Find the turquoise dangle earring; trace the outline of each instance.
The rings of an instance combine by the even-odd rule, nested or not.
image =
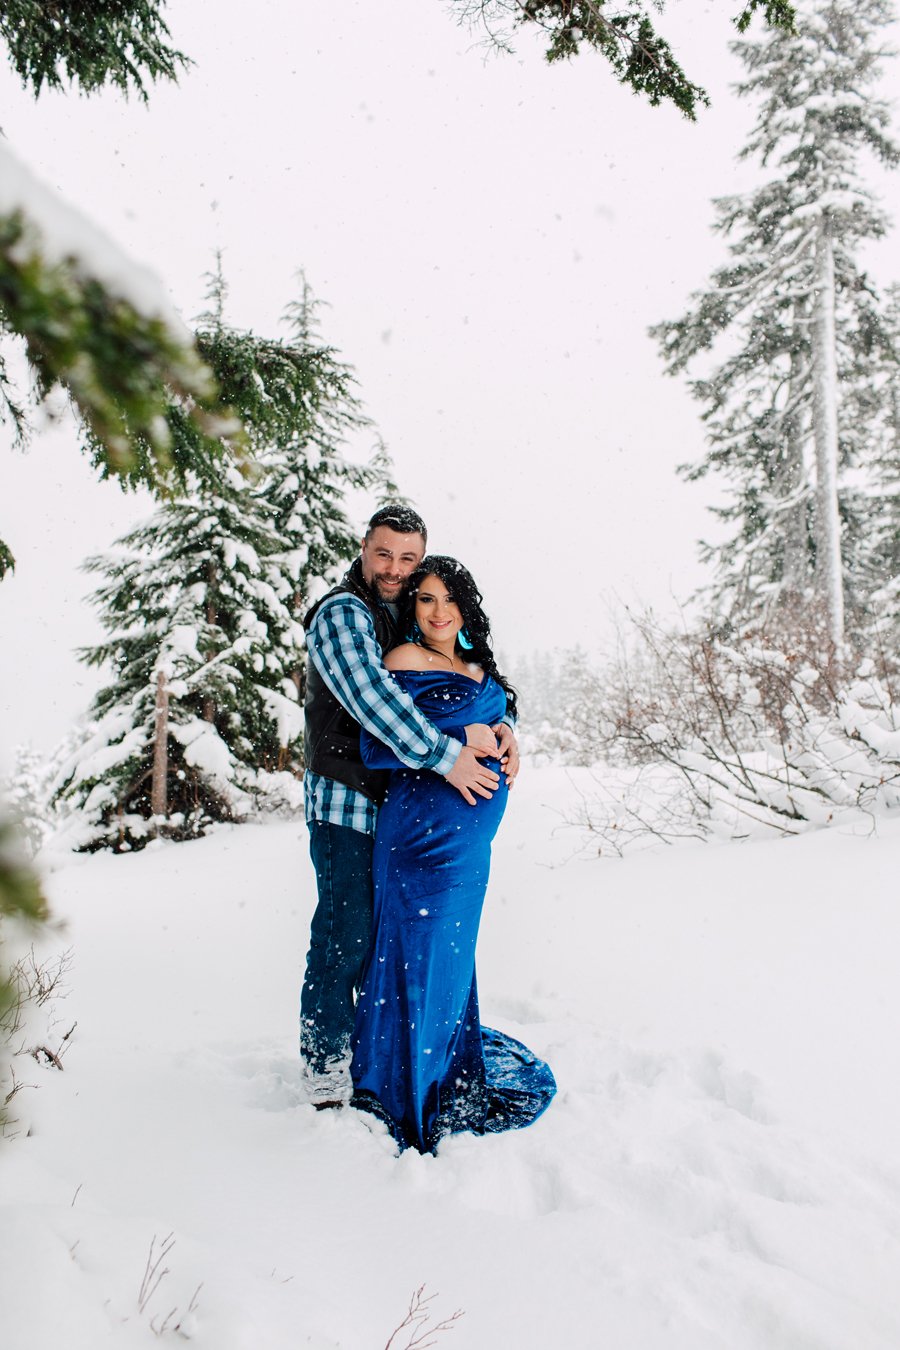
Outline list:
[[[422,634],[418,624],[414,621],[409,640],[414,643],[420,643],[422,639]]]
[[[474,648],[465,627],[458,632],[457,639],[461,648],[466,651],[470,651]]]

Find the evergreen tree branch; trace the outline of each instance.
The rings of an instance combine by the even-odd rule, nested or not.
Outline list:
[[[787,0],[750,0],[734,21],[739,32],[744,33],[749,26],[754,13],[761,8],[764,10],[764,19],[768,26],[781,28],[788,32],[795,32],[796,8]]]
[[[66,391],[83,425],[86,443],[103,475],[117,475],[125,482],[159,488],[173,467],[182,473],[187,465],[172,454],[175,422],[187,422],[195,428],[194,448],[198,461],[215,460],[221,453],[221,437],[239,441],[240,426],[221,404],[214,378],[190,339],[161,317],[140,311],[74,257],[50,260],[40,232],[20,208],[0,217],[0,326],[22,339],[39,396],[46,396],[57,383]]]
[[[9,374],[7,363],[2,353],[0,353],[0,421],[12,423],[14,446],[21,448],[27,440],[28,426],[25,408],[15,392],[12,380]],[[0,312],[0,334],[3,330],[2,315]]]
[[[689,120],[695,120],[698,108],[709,104],[707,92],[688,78],[667,40],[657,30],[650,12],[663,6],[639,0],[621,0],[607,9],[607,0],[452,0],[464,22],[481,24],[493,46],[501,50],[512,51],[509,30],[532,24],[545,34],[547,41],[545,55],[548,63],[576,56],[584,45],[596,51],[610,64],[617,79],[656,106],[664,102],[673,103]],[[747,28],[755,11],[762,8],[766,24],[791,30],[795,13],[788,0],[749,0],[735,20],[741,33]]]
[[[189,58],[169,44],[170,31],[161,16],[160,0],[6,0],[0,6],[0,36],[8,46],[11,64],[24,85],[38,96],[43,88],[62,89],[67,81],[77,85],[83,93],[91,93],[109,84],[127,93],[131,88],[146,102],[147,96],[146,80],[177,80],[179,71],[191,64]]]

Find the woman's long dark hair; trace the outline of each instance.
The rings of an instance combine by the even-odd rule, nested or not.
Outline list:
[[[490,622],[482,607],[482,597],[470,572],[458,561],[445,555],[428,555],[410,576],[407,590],[401,604],[399,615],[399,630],[404,640],[411,640],[415,622],[415,605],[419,587],[426,577],[434,575],[445,585],[452,599],[461,611],[466,635],[471,643],[471,650],[462,648],[457,638],[456,650],[463,658],[481,666],[485,673],[493,677],[507,694],[507,711],[515,716],[517,708],[517,695],[515,690],[498,670],[493,653]],[[420,633],[415,640],[432,650]]]

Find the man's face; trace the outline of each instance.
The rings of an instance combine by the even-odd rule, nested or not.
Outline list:
[[[393,603],[400,599],[406,580],[422,560],[425,552],[425,542],[420,533],[399,533],[384,525],[375,527],[368,539],[362,541],[361,552],[362,572],[366,584],[373,589],[381,600]]]

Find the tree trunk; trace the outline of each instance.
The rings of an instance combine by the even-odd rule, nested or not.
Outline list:
[[[157,671],[156,690],[153,766],[151,786],[151,811],[153,816],[158,818],[167,816],[167,790],[168,756],[167,752],[169,691],[164,670]]]
[[[820,218],[816,243],[813,329],[813,421],[816,467],[816,590],[825,610],[829,638],[837,649],[842,645],[844,636],[844,611],[840,527],[837,490],[838,450],[837,380],[834,258],[830,219],[825,212]]]
[[[211,559],[208,564],[207,575],[207,611],[206,618],[209,628],[213,629],[217,623],[217,613],[216,596],[217,572],[215,564]],[[209,723],[214,723],[216,714],[216,703],[212,695],[206,694],[202,701],[202,718]],[[213,650],[208,650],[205,655],[206,662],[212,661],[214,654]]]
[[[807,518],[808,507],[803,458],[803,413],[797,403],[804,362],[802,353],[795,350],[791,355],[788,400],[792,410],[785,420],[781,462],[779,466],[777,489],[779,497],[789,500],[791,504],[779,517],[784,540],[781,585],[781,597],[784,604],[795,611],[799,609],[809,578],[809,558]],[[802,312],[794,317],[802,322]]]

